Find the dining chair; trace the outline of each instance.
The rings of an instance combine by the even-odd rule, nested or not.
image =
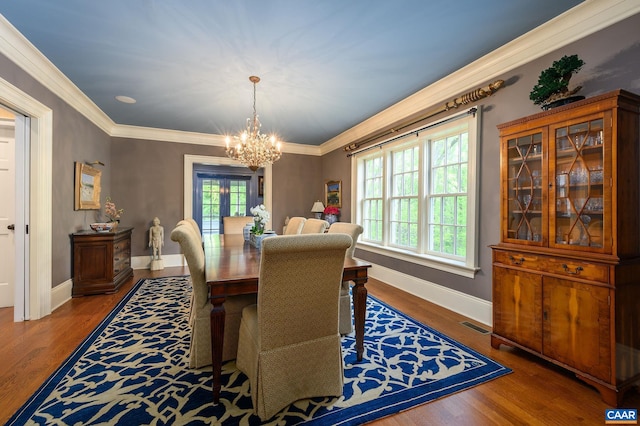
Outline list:
[[[283,234],[286,235],[293,235],[300,234],[303,227],[307,219],[303,217],[292,217],[289,221]]]
[[[192,287],[189,321],[190,327],[189,368],[199,368],[212,364],[210,314],[212,306],[208,297],[208,288],[205,277],[205,260],[204,251],[200,237],[188,221],[180,221],[171,233],[171,239],[179,243],[188,265]],[[224,331],[223,351],[222,360],[225,361],[236,358],[239,331],[242,309],[248,305],[255,304],[257,299],[255,294],[227,297],[223,305],[226,312]]]
[[[345,335],[350,333],[353,331],[352,310],[351,306],[350,285],[350,281],[343,281],[341,285],[340,302],[340,334]],[[352,239],[352,244],[346,252],[344,257],[352,258],[355,250],[357,240],[363,231],[363,227],[357,224],[342,222],[335,222],[328,228],[328,233],[343,233],[349,235]]]
[[[230,234],[243,234],[243,228],[249,223],[253,223],[253,217],[249,216],[227,216],[223,218],[223,234],[227,235]]]
[[[236,367],[249,377],[250,389],[254,412],[263,420],[269,419],[284,407],[298,400],[313,397],[343,395],[343,362],[338,325],[338,307],[345,252],[351,244],[351,236],[340,234],[308,234],[283,236],[264,240],[262,244],[257,305],[244,307],[242,314]]]
[[[180,220],[176,226],[178,225],[185,224],[192,227],[192,228],[198,237],[201,244],[202,244],[202,237],[200,229],[197,223],[194,219],[190,218],[183,218],[185,219]]]
[[[320,233],[324,233],[329,226],[328,222],[320,219],[310,218],[305,221],[302,229],[300,233],[303,234]]]

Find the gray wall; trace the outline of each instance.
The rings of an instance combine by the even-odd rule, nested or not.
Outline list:
[[[55,286],[71,278],[72,259],[70,234],[78,230],[87,229],[89,223],[95,222],[95,211],[74,211],[74,163],[98,160],[106,163],[106,167],[97,166],[102,172],[102,194],[109,194],[111,178],[109,163],[111,154],[110,137],[82,115],[19,68],[4,56],[0,54],[0,76],[13,85],[45,105],[53,111],[52,166],[52,181],[51,185],[52,197],[52,285]]]
[[[184,154],[225,156],[220,148],[164,142],[111,138],[6,58],[0,54],[0,76],[53,110],[53,150],[52,209],[53,237],[52,282],[54,287],[72,277],[70,233],[85,228],[95,220],[95,212],[73,211],[73,166],[75,161],[101,161],[105,163],[103,170],[103,198],[109,194],[125,212],[122,225],[135,226],[133,256],[148,254],[146,232],[154,215],[160,217],[167,232],[181,216],[183,203],[182,176]],[[499,154],[497,124],[540,111],[527,97],[536,82],[540,71],[565,54],[578,54],[587,64],[571,83],[584,85],[581,95],[590,96],[618,88],[640,93],[640,14],[499,77],[507,81],[507,86],[483,102],[484,118],[480,154],[481,158],[480,179],[481,190],[479,239],[481,270],[474,279],[467,279],[359,250],[358,255],[374,262],[487,300],[491,300],[491,256],[487,246],[499,241],[498,170]],[[324,181],[341,180],[343,184],[343,203],[341,220],[350,222],[350,161],[342,150],[336,150],[322,157],[286,154],[273,167],[273,228],[279,230],[286,216],[311,216],[310,209],[316,199],[324,200]],[[166,236],[165,253],[177,253],[178,249]]]
[[[489,245],[498,243],[500,238],[499,179],[499,135],[496,125],[542,111],[529,98],[529,93],[537,82],[540,72],[565,55],[578,54],[585,62],[583,69],[572,78],[570,86],[582,84],[583,88],[578,94],[588,97],[621,88],[640,95],[640,15],[636,15],[600,32],[572,44],[498,77],[506,82],[506,86],[492,96],[478,103],[483,109],[482,134],[480,152],[480,195],[479,260],[480,270],[473,280],[358,249],[357,256],[383,266],[487,300],[491,300],[491,281],[492,277],[491,252]]]
[[[132,256],[149,255],[148,240],[148,230],[154,217],[158,216],[165,229],[165,239],[164,254],[180,254],[180,246],[169,239],[170,232],[178,221],[183,218],[184,194],[184,155],[194,155],[226,157],[224,148],[202,145],[121,138],[114,138],[112,145],[112,196],[118,207],[126,209],[120,224],[134,227],[132,238]],[[282,158],[272,166],[273,178],[272,182],[273,194],[272,224],[274,229],[281,232],[286,216],[309,216],[312,204],[321,191],[320,178],[321,162],[320,157],[303,155],[283,154]]]

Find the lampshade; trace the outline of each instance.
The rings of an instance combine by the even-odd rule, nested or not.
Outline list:
[[[324,206],[322,202],[318,201],[315,201],[313,205],[311,211],[315,216],[317,219],[321,219],[321,214],[322,214],[324,210]]]

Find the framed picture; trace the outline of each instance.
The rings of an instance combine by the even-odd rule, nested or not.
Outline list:
[[[259,197],[263,197],[264,195],[264,176],[258,176],[258,195]]]
[[[327,181],[325,184],[325,206],[332,206],[336,207],[341,208],[342,197],[341,190],[341,181]]]
[[[85,210],[100,209],[101,175],[101,171],[83,163],[79,162],[75,162],[75,210]]]

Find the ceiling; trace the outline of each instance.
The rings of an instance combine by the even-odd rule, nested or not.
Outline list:
[[[102,1],[70,0],[16,0],[0,2],[0,13],[85,94],[116,124],[223,135],[241,131],[252,112],[253,88],[248,76],[258,75],[256,107],[265,133],[276,132],[282,141],[318,146],[352,127],[582,2],[578,0],[396,0],[392,1],[374,0],[237,0],[233,1],[213,0],[116,0]],[[117,101],[115,96],[127,96],[138,100],[133,105]]]

